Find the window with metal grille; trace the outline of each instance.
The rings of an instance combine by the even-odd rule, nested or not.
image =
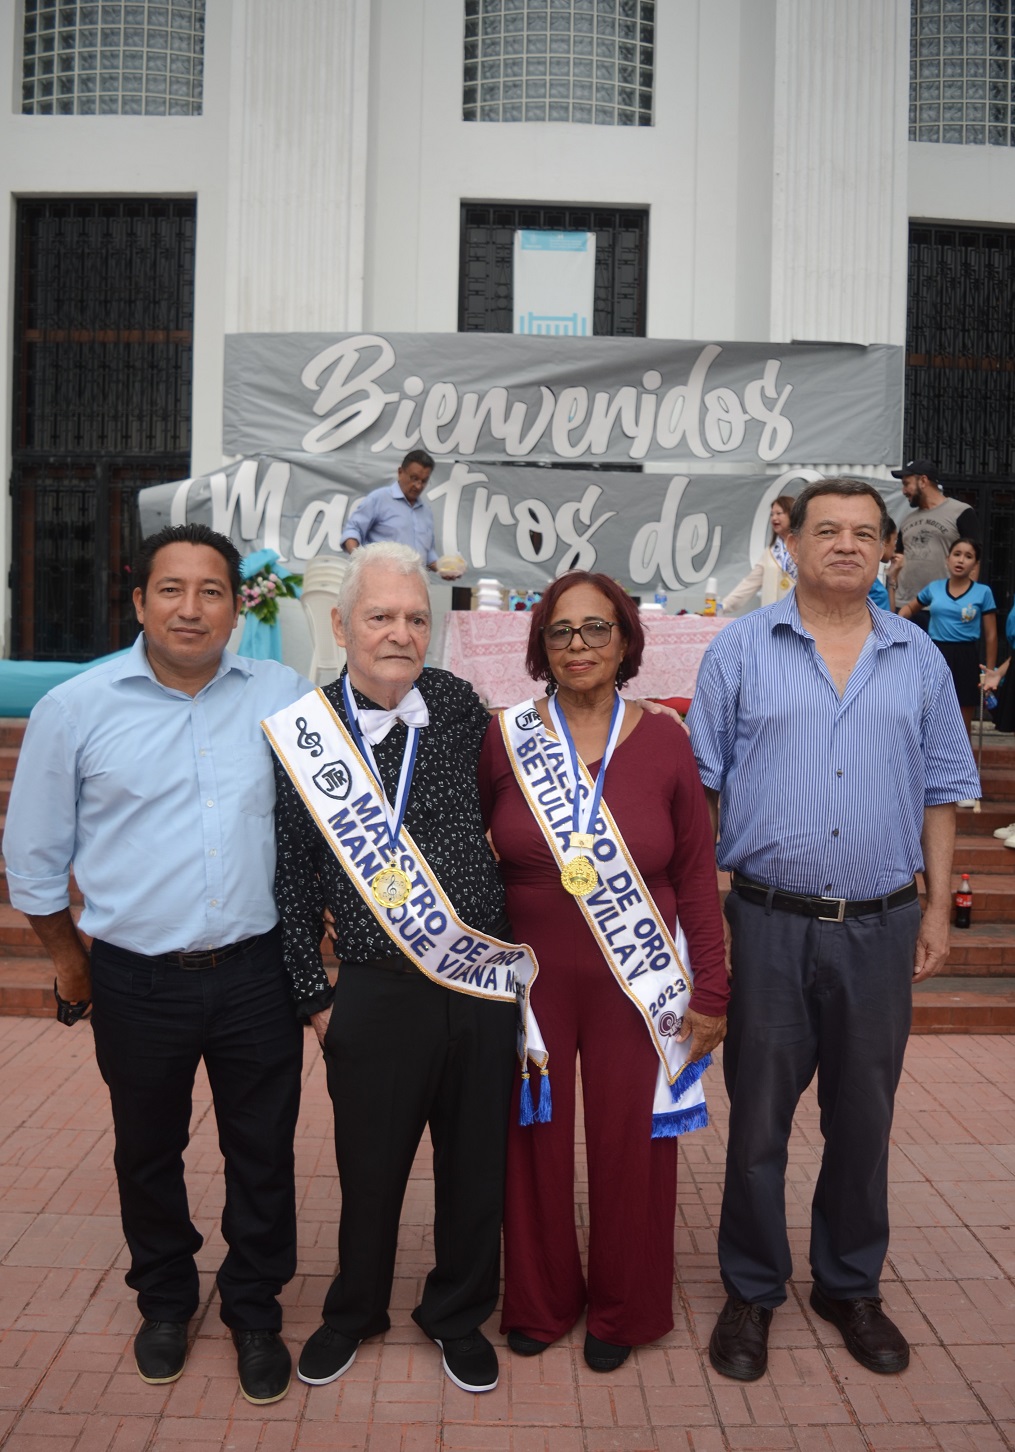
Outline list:
[[[911,37],[910,140],[925,142],[1015,146],[1015,23],[1013,0],[911,0]]]
[[[596,335],[645,336],[648,264],[648,211],[643,209],[545,206],[537,204],[463,204],[461,210],[459,331],[513,332],[513,250],[515,229],[539,229],[595,232],[596,240],[593,331]]]
[[[652,124],[655,4],[652,0],[465,0],[463,119],[467,121],[512,122],[564,122],[647,126]]]
[[[13,458],[13,654],[29,658],[86,659],[131,642],[137,630],[131,603],[130,564],[140,537],[136,492],[147,485],[189,474],[194,272],[195,203],[187,200],[76,200],[20,201],[17,222]]]
[[[99,3],[69,3],[65,0],[24,0],[22,113],[28,114],[110,114],[163,116],[188,116],[202,114],[205,0],[103,0]]]
[[[1005,609],[1015,590],[1015,390],[1015,230],[914,223],[910,226],[905,420],[902,459],[925,457],[937,461],[946,493],[968,500],[977,510],[984,536],[983,577]]]

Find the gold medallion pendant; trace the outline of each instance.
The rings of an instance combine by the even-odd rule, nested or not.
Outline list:
[[[594,890],[598,884],[598,874],[593,862],[583,855],[567,861],[561,871],[561,882],[566,891],[572,895],[584,897]]]
[[[411,880],[405,873],[393,863],[378,872],[371,881],[371,891],[376,901],[384,908],[394,908],[403,904],[411,893]]]

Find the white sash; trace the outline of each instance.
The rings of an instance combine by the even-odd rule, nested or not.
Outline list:
[[[708,1124],[701,1077],[712,1056],[688,1064],[691,1040],[677,1041],[694,983],[687,962],[687,944],[678,923],[670,933],[604,801],[600,803],[592,855],[599,874],[599,886],[585,897],[574,897],[617,983],[641,1014],[660,1062],[653,1108],[652,1137],[670,1137]],[[544,725],[531,699],[499,714],[508,757],[517,782],[560,868],[567,860],[574,810],[566,767],[564,746]],[[580,759],[583,788],[591,794],[594,783]]]
[[[527,1088],[527,1058],[534,1060],[545,1077],[547,1054],[529,1003],[529,992],[539,970],[536,960],[528,945],[508,943],[464,925],[404,824],[399,839],[402,849],[397,864],[413,883],[409,898],[397,908],[383,908],[373,896],[370,882],[390,859],[386,806],[380,786],[365,763],[347,729],[320,689],[261,723],[274,752],[297,789],[312,818],[363,901],[398,950],[412,958],[427,978],[451,989],[495,1001],[517,1003],[519,1011],[518,1052]]]

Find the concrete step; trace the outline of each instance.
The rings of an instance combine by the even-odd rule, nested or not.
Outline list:
[[[27,723],[27,718],[12,718],[0,717],[0,747],[20,746]]]
[[[56,1010],[53,992],[54,972],[52,962],[46,957],[0,958],[0,1016],[55,1017]],[[36,941],[35,952],[39,953],[39,945]]]
[[[968,976],[1015,977],[1015,932],[1010,924],[983,922],[975,917],[969,930],[951,929],[947,970],[950,975]]]
[[[967,871],[973,874],[981,872],[1015,873],[1015,850],[1005,848],[1002,841],[993,836],[993,828],[989,834],[981,834],[969,831],[967,823],[963,819],[957,836],[953,862],[959,872]]]
[[[980,777],[984,797],[999,801],[1015,801],[1015,773],[1011,766],[1003,765],[995,766],[985,755]]]
[[[1015,1033],[1015,982],[996,978],[938,977],[914,985],[913,1033]]]

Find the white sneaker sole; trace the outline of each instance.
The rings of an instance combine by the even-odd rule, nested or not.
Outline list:
[[[355,1362],[358,1351],[358,1346],[345,1363],[336,1371],[322,1378],[313,1378],[305,1374],[298,1365],[297,1370],[297,1376],[300,1381],[311,1386],[321,1386],[330,1384],[340,1378]]]
[[[442,1366],[445,1373],[452,1383],[465,1392],[478,1394],[495,1390],[499,1383],[499,1375],[491,1383],[480,1385],[466,1383],[457,1377],[451,1369],[446,1359],[443,1355],[443,1342],[435,1336],[434,1341],[442,1351]]]

